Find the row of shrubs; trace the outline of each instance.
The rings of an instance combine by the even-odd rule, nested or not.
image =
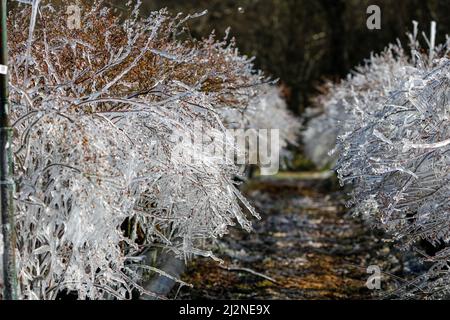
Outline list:
[[[310,121],[303,135],[306,153],[320,167],[330,166],[336,169],[341,185],[348,184],[351,190],[349,205],[353,207],[354,213],[362,215],[365,221],[388,232],[403,250],[413,250],[424,263],[432,265],[431,269],[399,288],[396,294],[416,298],[422,297],[441,298],[449,296],[450,286],[449,260],[450,256],[450,80],[449,42],[435,46],[436,25],[432,22],[430,36],[423,35],[427,48],[420,48],[418,26],[414,22],[414,31],[409,34],[410,50],[405,50],[400,43],[391,44],[381,53],[372,55],[367,61],[338,83],[327,83],[324,94],[315,99],[318,109],[309,111]],[[424,244],[431,245],[434,249],[424,251]]]
[[[215,137],[231,128],[246,128],[280,129],[280,143],[284,147],[295,143],[299,123],[288,111],[279,91],[272,82],[253,66],[252,60],[238,52],[232,39],[217,40],[215,35],[200,40],[190,37],[187,22],[199,15],[171,15],[165,9],[141,18],[138,3],[128,2],[129,16],[118,13],[99,0],[82,7],[80,29],[68,28],[66,6],[73,4],[68,0],[56,8],[48,1],[37,1],[34,6],[23,5],[9,14],[10,82],[16,193],[17,268],[21,299],[56,299],[61,292],[72,292],[82,299],[130,298],[135,295],[156,296],[141,285],[148,272],[170,276],[146,260],[147,252],[169,252],[182,260],[202,255],[218,260],[210,250],[212,241],[226,234],[229,227],[239,223],[246,231],[251,229],[250,218],[259,216],[236,187],[235,177],[242,175],[242,168],[231,158],[221,159],[205,149],[235,148],[233,140]],[[200,138],[200,145],[194,145],[179,137]],[[195,128],[195,122],[202,125],[201,138]]]

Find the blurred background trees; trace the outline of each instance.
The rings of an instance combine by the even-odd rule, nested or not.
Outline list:
[[[178,0],[143,0],[143,14],[166,6],[172,13],[194,13],[207,9],[209,13],[190,24],[191,34],[195,37],[207,36],[213,28],[218,37],[223,37],[227,28],[231,26],[231,35],[236,37],[238,46],[243,54],[256,57],[255,64],[285,85],[290,108],[295,112],[300,113],[309,105],[311,97],[317,93],[317,88],[325,78],[339,79],[344,76],[351,67],[360,63],[372,52],[381,51],[387,43],[393,42],[398,38],[405,44],[405,31],[412,28],[411,20],[418,21],[422,29],[428,29],[431,19],[438,23],[438,41],[442,42],[450,24],[450,1],[444,0],[375,0],[215,0],[182,1]],[[367,15],[366,10],[368,6],[375,4],[381,7],[382,18],[381,30],[368,30],[366,26]],[[124,0],[107,0],[120,11],[123,6]]]

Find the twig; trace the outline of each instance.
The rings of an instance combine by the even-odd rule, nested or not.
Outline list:
[[[256,276],[261,277],[278,285],[280,285],[281,284],[274,279],[264,274],[260,273],[248,268],[243,267],[231,266],[226,266],[220,265],[219,267],[223,269],[228,271],[245,272],[252,274]]]

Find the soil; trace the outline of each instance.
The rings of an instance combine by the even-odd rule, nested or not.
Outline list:
[[[192,284],[193,288],[186,287],[174,288],[170,297],[178,299],[378,299],[391,294],[411,273],[409,267],[403,261],[399,252],[395,249],[387,236],[371,228],[359,218],[351,216],[345,206],[345,192],[337,187],[334,177],[316,173],[286,174],[273,177],[259,177],[246,184],[243,190],[262,217],[261,221],[254,221],[254,232],[248,233],[236,227],[232,229],[229,235],[218,242],[215,251],[216,255],[225,261],[223,266],[211,259],[197,258],[189,263],[182,280]],[[380,289],[369,289],[366,283],[373,274],[366,269],[370,266],[375,266],[382,272]]]

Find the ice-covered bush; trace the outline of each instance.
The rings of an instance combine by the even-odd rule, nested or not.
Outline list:
[[[432,242],[445,237],[447,226],[441,223],[437,226],[440,231],[426,227],[428,217],[434,222],[437,216],[445,221],[448,201],[449,147],[449,107],[448,103],[450,66],[449,60],[443,59],[433,71],[423,70],[412,76],[383,104],[383,108],[371,118],[366,120],[339,141],[339,159],[337,165],[338,176],[343,183],[351,182],[353,189],[352,194],[356,204],[364,206],[367,201],[376,205],[379,220],[386,228],[395,232],[401,237],[406,236],[411,240],[426,239]]]
[[[383,105],[383,109],[343,139],[339,146],[340,157],[337,166],[338,176],[343,183],[352,182],[352,203],[356,206],[356,210],[371,217],[380,226],[386,230],[407,247],[422,240],[426,240],[437,248],[444,246],[432,257],[428,257],[431,262],[438,259],[441,273],[448,269],[447,262],[449,258],[448,244],[450,240],[450,111],[449,107],[450,87],[450,60],[442,59],[433,70],[420,69],[403,84]],[[448,294],[450,287],[447,279],[446,293],[440,289],[440,294]],[[431,288],[428,292],[435,292],[434,284]]]
[[[378,104],[386,99],[399,83],[412,72],[412,68],[402,48],[398,45],[390,45],[381,54],[372,54],[363,65],[356,67],[348,77],[335,84],[329,82],[324,85],[325,94],[316,97],[315,104],[322,113],[312,118],[309,122],[303,135],[306,155],[320,168],[330,165],[334,165],[338,155],[328,153],[335,147],[337,137],[353,129],[357,122],[363,122],[377,112]],[[310,114],[315,110],[309,109]]]
[[[437,264],[429,271],[398,292],[409,296],[426,295],[443,298],[450,291],[450,278],[448,270],[450,231],[450,104],[450,61],[448,57],[448,43],[440,46],[434,45],[435,27],[433,23],[431,35],[427,40],[429,51],[419,49],[417,38],[417,25],[410,36],[412,52],[410,56],[405,55],[399,46],[391,46],[380,55],[372,56],[368,65],[358,68],[356,73],[335,86],[331,85],[328,94],[318,101],[324,103],[325,113],[313,122],[307,133],[320,132],[321,127],[331,126],[338,135],[334,152],[336,159],[335,167],[342,185],[347,184],[351,187],[351,199],[349,203],[355,212],[363,215],[367,220],[388,232],[405,250],[424,240],[436,247],[435,254],[424,258]],[[332,139],[327,142],[327,146],[333,145]]]
[[[299,122],[288,109],[285,101],[281,95],[280,89],[272,85],[267,84],[259,87],[256,95],[247,106],[245,110],[233,109],[225,109],[221,115],[224,120],[227,127],[234,128],[242,128],[246,130],[253,130],[256,132],[260,129],[275,129],[279,130],[279,155],[278,159],[281,161],[280,165],[284,166],[291,160],[292,154],[287,146],[297,146],[297,141],[301,126]],[[271,139],[271,132],[266,133],[259,134],[260,144],[265,144],[267,139]],[[252,153],[247,155],[248,158],[255,159],[258,157],[258,148],[253,148],[245,151]],[[267,163],[269,159],[257,159]],[[270,146],[270,141],[266,143]]]
[[[139,18],[139,5],[129,2],[130,17],[121,17],[98,1],[84,7],[80,29],[67,28],[65,8],[54,8],[50,3],[35,1],[34,7],[26,6],[9,15],[11,95],[15,163],[18,267],[21,296],[28,299],[53,299],[63,290],[76,292],[80,298],[130,298],[134,290],[149,295],[140,285],[143,271],[162,272],[142,261],[148,248],[165,248],[182,259],[194,255],[213,256],[207,245],[208,240],[225,235],[228,227],[237,223],[247,230],[251,228],[249,216],[259,216],[234,185],[233,177],[240,172],[233,160],[220,158],[206,149],[236,148],[226,134],[225,110],[239,110],[244,113],[260,91],[259,87],[268,81],[260,72],[255,71],[250,59],[239,54],[232,41],[216,41],[214,35],[204,40],[178,40],[187,20],[197,16],[171,16],[164,9],[145,18]],[[281,101],[277,101],[281,110],[269,127],[295,128],[295,122],[285,113]],[[284,142],[294,141],[291,130],[283,134]],[[201,123],[206,136],[196,130],[194,123]],[[193,145],[186,137],[199,140],[200,144]]]

